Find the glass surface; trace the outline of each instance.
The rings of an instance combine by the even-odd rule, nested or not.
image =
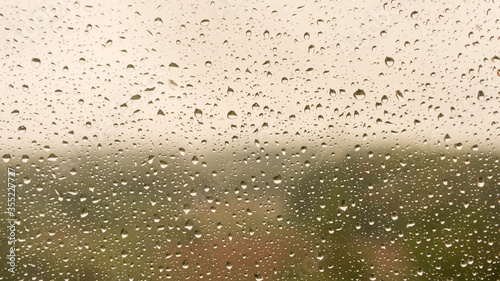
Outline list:
[[[131,1],[5,0],[0,7],[0,153],[1,211],[0,280],[500,280],[500,179],[499,174],[500,122],[499,1],[247,1],[239,0],[195,1]]]

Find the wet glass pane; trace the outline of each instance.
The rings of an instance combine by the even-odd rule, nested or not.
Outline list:
[[[495,1],[253,1],[231,0],[197,1],[86,1],[63,0],[21,1],[5,0],[0,8],[0,105],[1,253],[0,280],[500,280],[499,156],[500,116],[499,4]]]

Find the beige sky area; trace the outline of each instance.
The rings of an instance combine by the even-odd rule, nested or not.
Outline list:
[[[233,0],[211,1],[15,1],[7,0],[0,10],[1,90],[1,140],[3,153],[18,155],[48,146],[53,151],[82,142],[94,147],[98,144],[136,143],[156,145],[167,142],[178,146],[189,142],[196,147],[205,139],[211,148],[227,142],[236,148],[262,141],[319,145],[324,142],[346,148],[356,143],[401,143],[417,146],[443,144],[445,136],[449,135],[449,144],[462,143],[466,149],[475,144],[485,149],[497,146],[500,129],[499,105],[498,4],[492,1],[352,1],[249,1]]]

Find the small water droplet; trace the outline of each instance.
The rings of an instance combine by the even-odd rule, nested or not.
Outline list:
[[[396,211],[392,211],[394,212],[391,212],[391,219],[394,221],[398,220],[398,213]]]
[[[10,161],[11,160],[11,156],[10,154],[6,154],[4,155],[3,155],[2,159],[4,163],[6,163]]]
[[[195,117],[199,119],[200,118],[202,118],[203,114],[202,110],[200,109],[196,108],[194,112]]]
[[[157,17],[156,19],[155,17],[154,24],[158,27],[162,26],[163,22],[161,18],[159,17]]]
[[[476,181],[477,181],[477,186],[480,187],[484,187],[485,183],[484,178],[482,177],[478,177]]]
[[[237,113],[236,115],[235,111],[232,111],[232,110],[227,113],[227,118],[230,119],[236,119],[237,117]]]
[[[345,211],[347,210],[348,206],[346,201],[344,200],[342,200],[338,207],[339,207],[340,210]]]
[[[477,95],[477,99],[480,101],[484,101],[485,99],[485,95],[483,91],[479,91]]]
[[[282,182],[281,175],[278,175],[274,177],[273,180],[275,184],[280,184]]]
[[[32,66],[36,68],[38,68],[40,66],[41,62],[42,61],[38,58],[32,58],[31,63],[32,61]]]
[[[385,64],[389,67],[393,66],[394,62],[394,59],[390,57],[386,57],[385,60]]]
[[[189,213],[191,209],[189,204],[185,204],[183,207],[183,210],[185,214],[188,214]]]
[[[264,280],[263,276],[259,274],[254,274],[255,279],[256,281],[260,281]]]
[[[126,230],[123,228],[122,227],[121,233],[120,233],[122,238],[124,239],[128,237],[128,233],[127,230]]]
[[[83,208],[81,212],[81,218],[84,218],[88,216],[88,210],[87,208]]]
[[[51,154],[49,155],[47,160],[52,162],[57,161],[58,158],[59,157],[54,154]]]
[[[363,90],[359,89],[352,95],[358,100],[363,100],[366,96],[365,92]]]
[[[400,90],[396,90],[395,94],[398,100],[403,100],[404,98],[403,94]]]

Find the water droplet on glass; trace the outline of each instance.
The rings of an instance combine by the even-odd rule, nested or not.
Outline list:
[[[227,118],[230,119],[236,119],[237,117],[237,113],[236,115],[235,111],[232,111],[232,110],[227,113]]]
[[[202,110],[200,109],[196,108],[194,112],[195,117],[199,119],[200,118],[202,118],[203,114]]]
[[[394,212],[391,212],[391,219],[394,221],[398,220],[398,213],[396,211],[392,211]]]
[[[31,62],[33,67],[38,68],[40,66],[41,62],[42,61],[38,58],[32,58]]]
[[[11,156],[10,154],[6,154],[4,155],[3,155],[2,159],[4,163],[6,163],[10,161],[11,157]]]
[[[188,214],[189,213],[191,209],[189,204],[185,204],[183,207],[183,210],[185,214]]]
[[[478,177],[476,180],[478,188],[479,187],[484,187],[485,183],[485,181],[483,177]]]
[[[385,60],[385,64],[389,67],[393,66],[394,62],[394,59],[390,57],[386,57]]]
[[[127,238],[128,234],[127,229],[126,231],[123,227],[120,234],[123,239]]]
[[[159,17],[157,17],[156,19],[155,17],[154,24],[158,27],[162,26],[163,22],[161,18]]]
[[[348,206],[346,201],[344,200],[342,200],[338,207],[340,210],[345,211],[347,210]]]
[[[360,89],[359,89],[355,92],[354,92],[353,96],[358,100],[363,100],[366,96],[364,91]]]
[[[282,182],[281,175],[278,175],[274,177],[273,180],[275,184],[280,184]]]
[[[483,91],[479,91],[477,95],[477,99],[480,101],[484,101],[485,99],[485,95]]]
[[[81,218],[84,218],[88,216],[88,210],[87,208],[83,208],[81,212]]]
[[[313,55],[315,51],[315,47],[314,45],[310,45],[308,48],[308,54]]]
[[[194,165],[198,164],[199,161],[197,157],[195,156],[193,156],[192,161],[192,162]]]
[[[403,94],[400,90],[396,90],[395,94],[398,100],[402,101],[404,99]]]

